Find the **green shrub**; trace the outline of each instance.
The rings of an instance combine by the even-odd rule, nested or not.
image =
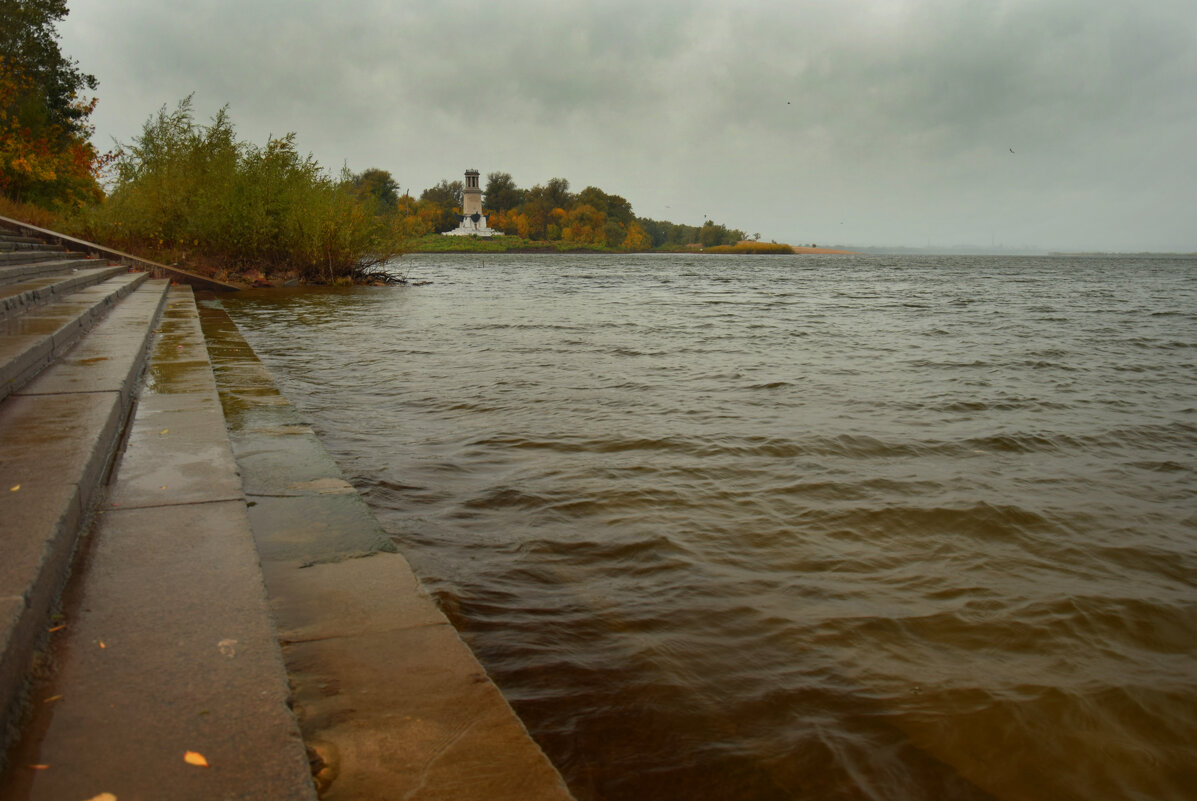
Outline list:
[[[206,127],[194,123],[190,96],[170,112],[164,107],[144,124],[141,135],[122,147],[116,162],[116,181],[106,202],[92,210],[85,224],[93,238],[130,250],[147,250],[230,270],[259,270],[264,273],[292,272],[309,281],[322,282],[365,278],[381,263],[401,252],[402,235],[395,215],[376,214],[375,206],[356,192],[348,172],[335,180],[310,156],[301,156],[295,146],[295,134],[271,139],[262,147],[239,142],[225,108]]]

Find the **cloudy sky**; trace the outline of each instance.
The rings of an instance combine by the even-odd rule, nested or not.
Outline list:
[[[296,133],[299,147],[331,170],[385,168],[412,194],[470,168],[509,172],[522,187],[564,176],[576,192],[589,184],[628,198],[637,214],[699,225],[705,216],[765,238],[796,243],[927,246],[968,244],[1051,249],[1197,251],[1197,0],[489,0],[69,0],[70,14],[60,28],[62,49],[100,80],[96,144],[131,140],[151,113],[192,93],[197,116],[204,121],[226,102],[241,138],[262,144],[270,134]]]

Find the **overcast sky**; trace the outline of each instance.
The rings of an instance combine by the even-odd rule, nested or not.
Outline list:
[[[1036,246],[1045,249],[1197,251],[1197,0],[602,0],[188,0],[69,0],[70,14],[60,28],[62,50],[99,79],[96,142],[129,141],[151,114],[193,92],[197,116],[205,121],[226,102],[240,137],[256,143],[294,130],[299,147],[331,170],[383,167],[411,194],[470,169],[507,172],[523,187],[564,176],[576,192],[590,184],[627,198],[638,215],[700,225],[704,217],[791,244]]]

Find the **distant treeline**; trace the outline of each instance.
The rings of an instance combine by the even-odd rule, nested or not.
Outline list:
[[[679,249],[691,246],[710,247],[733,244],[746,238],[744,232],[707,220],[700,227],[637,217],[627,199],[592,186],[574,194],[567,179],[555,178],[529,188],[519,188],[507,172],[488,173],[484,194],[484,210],[491,228],[532,241],[563,242],[585,247],[599,247],[623,250]],[[396,216],[404,233],[413,238],[455,229],[461,219],[464,182],[444,180],[420,193],[419,198],[399,194],[399,186],[389,171],[373,168],[351,177],[359,194],[372,199],[379,214]]]

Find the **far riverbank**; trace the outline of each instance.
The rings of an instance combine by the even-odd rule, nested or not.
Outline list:
[[[438,234],[431,234],[411,241],[407,245],[407,253],[509,253],[524,254],[593,253],[597,254],[662,253],[714,253],[740,255],[776,254],[851,255],[856,251],[830,248],[810,247],[797,247],[779,243],[743,243],[739,245],[705,249],[695,246],[672,250],[649,250],[631,251],[602,246],[563,241],[531,240],[516,236],[508,236],[488,238],[476,237],[449,237]]]

